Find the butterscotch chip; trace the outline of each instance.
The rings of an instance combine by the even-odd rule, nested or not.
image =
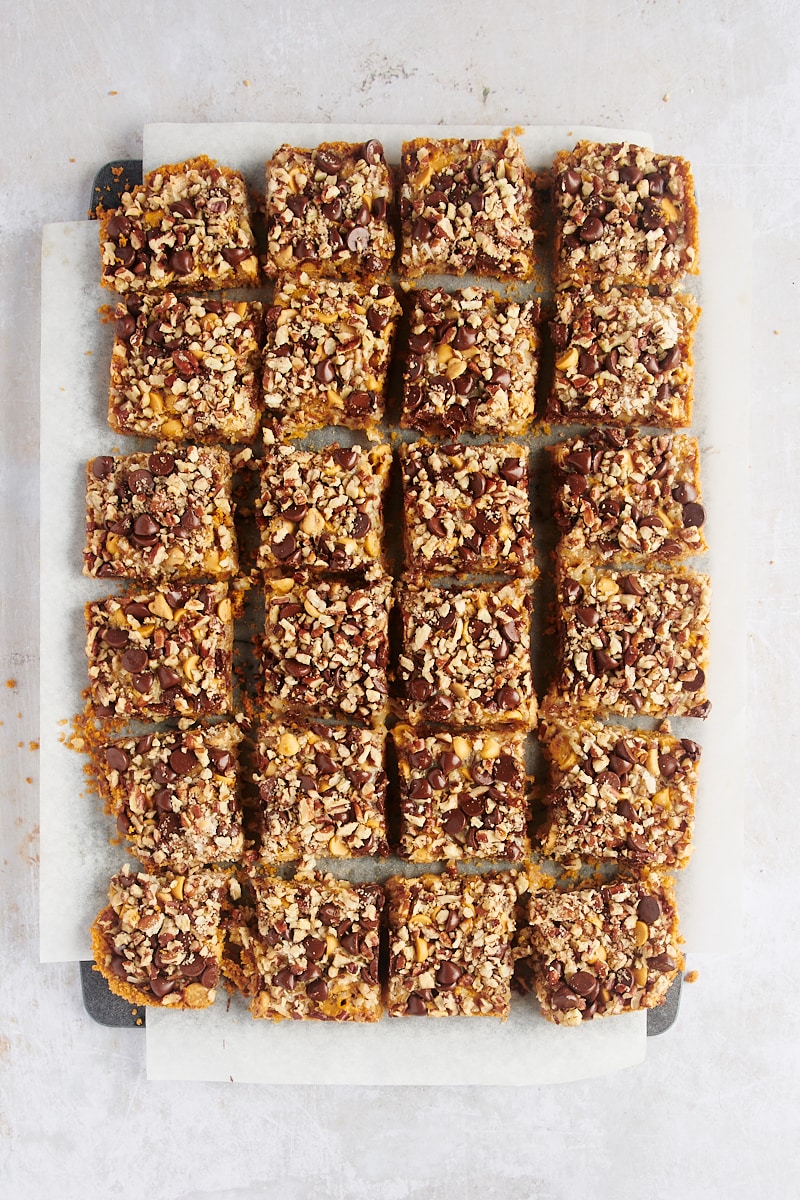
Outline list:
[[[229,862],[241,857],[244,847],[241,812],[237,788],[239,727],[231,723],[204,729],[196,727],[182,732],[157,731],[136,737],[116,738],[98,749],[97,761],[98,785],[110,813],[116,818],[117,829],[127,840],[132,851],[148,871],[169,870],[183,872],[214,863]]]
[[[133,874],[127,865],[111,880],[109,892],[110,905],[99,914],[91,928],[95,967],[106,980],[111,991],[134,1004],[176,1009],[209,1007],[214,1002],[222,957],[221,904],[226,882],[224,874],[210,871],[193,871],[184,875],[170,872]]]
[[[156,581],[230,578],[238,570],[238,553],[231,495],[232,473],[230,455],[221,448],[158,445],[153,452],[116,457],[102,456],[89,461],[87,468],[87,527],[83,574],[105,578],[136,578]]]
[[[516,138],[510,134],[497,139],[418,139],[403,143],[400,173],[401,253],[399,263],[400,273],[409,278],[438,273],[461,276],[469,272],[507,280],[531,278],[535,266],[533,257],[535,209],[530,173]]]
[[[694,380],[693,337],[701,310],[692,296],[682,293],[660,297],[638,287],[601,289],[589,283],[578,289],[567,288],[556,293],[556,319],[549,325],[555,349],[554,383],[546,406],[545,419],[557,423],[598,423],[626,426],[647,424],[665,428],[687,427],[691,424]]]
[[[637,436],[614,430],[596,430],[551,447],[554,517],[561,534],[558,553],[565,559],[589,559],[612,564],[642,560],[672,562],[707,550],[704,534],[705,512],[701,502],[700,452],[697,440],[684,435]]]
[[[602,715],[645,716],[706,716],[711,706],[706,694],[706,673],[708,665],[710,587],[709,577],[689,570],[670,572],[644,571],[627,574],[622,571],[599,570],[587,564],[572,563],[561,566],[557,580],[559,670],[547,701],[548,711],[557,712],[572,707]]]
[[[387,854],[385,800],[387,786],[384,765],[385,730],[315,725],[310,728],[266,722],[258,728],[254,782],[258,788],[262,862],[284,862],[310,857],[358,857]]]
[[[524,959],[545,1019],[561,1025],[577,1025],[594,1018],[660,1006],[685,959],[679,949],[680,938],[673,880],[655,874],[642,880],[616,880],[600,887],[589,886],[567,891],[554,890],[532,894],[528,903],[529,926],[523,930],[522,952],[517,948],[515,956]]]
[[[251,224],[246,185],[242,175],[202,155],[182,163],[163,166],[145,176],[144,185],[123,193],[119,207],[99,221],[103,285],[121,293],[165,291],[182,291],[253,286],[259,281],[258,259]]]
[[[257,512],[261,538],[258,565],[265,570],[362,571],[380,569],[383,559],[384,522],[383,505],[392,459],[391,449],[386,443],[366,449],[358,446],[346,447],[334,443],[317,452],[285,445],[267,446],[261,468],[261,489]]]
[[[401,445],[400,456],[403,477],[405,566],[408,573],[503,572],[507,574],[531,576],[535,571],[529,497],[528,447],[513,443],[480,446],[459,444],[438,446],[422,439]]]
[[[293,581],[287,590],[282,579],[266,580],[266,619],[262,653],[264,703],[275,713],[292,717],[345,717],[378,726],[387,712],[388,615],[392,600],[390,581],[385,578],[366,583],[321,579],[312,583]]]
[[[249,885],[253,893],[252,905],[244,905],[230,923],[222,969],[251,1000],[250,1010],[254,1018],[370,1022],[381,1018],[383,1006],[378,976],[379,924],[384,901],[382,888],[375,883],[353,884],[315,872],[289,880],[270,877],[254,877]]]
[[[643,285],[674,286],[686,272],[698,272],[697,210],[690,166],[685,160],[626,143],[604,144],[581,140],[571,152],[558,153],[553,166],[556,216],[555,277],[557,284],[602,280]]]
[[[389,978],[386,1007],[390,1016],[493,1016],[504,1020],[509,1012],[512,973],[511,942],[515,927],[515,903],[528,886],[524,873],[511,871],[482,875],[423,875],[416,878],[392,877],[385,882],[389,931]]]
[[[532,300],[501,299],[496,293],[474,287],[448,292],[442,289],[415,291],[407,346],[401,426],[449,438],[464,432],[510,436],[526,433],[534,416],[536,383],[539,365],[539,302]]]
[[[227,583],[218,583],[205,586],[178,586],[129,595],[111,596],[86,605],[87,649],[91,702],[98,717],[135,717],[158,720],[174,716],[222,715],[232,711],[232,667],[233,629]]]
[[[425,862],[474,858],[521,861],[530,849],[526,829],[528,813],[524,750],[525,734],[521,730],[455,734],[445,731],[430,735],[408,725],[397,725],[390,733],[396,748],[400,786],[400,825],[399,854],[410,861]]]
[[[624,727],[572,720],[561,723],[543,723],[538,734],[549,764],[549,782],[545,800],[547,816],[536,837],[544,854],[570,866],[583,862],[613,861],[635,867],[684,868],[691,856],[697,783],[701,749],[694,741],[664,733],[633,730]]]
[[[485,727],[495,725],[530,725],[536,717],[536,702],[531,675],[530,634],[531,596],[522,581],[493,586],[451,589],[404,586],[398,590],[398,604],[402,622],[402,644],[397,673],[403,711],[410,723]]]
[[[283,277],[276,286],[273,304],[266,313],[263,389],[265,427],[273,440],[304,436],[308,431],[331,424],[372,431],[384,416],[386,380],[400,305],[390,285],[316,279],[302,273],[298,279]]]
[[[337,278],[386,276],[395,251],[395,238],[389,220],[394,200],[393,179],[380,142],[373,138],[362,144],[324,143],[311,150],[282,145],[266,165],[266,210],[268,234],[266,274],[270,277],[301,273]]]
[[[258,433],[260,422],[261,343],[263,339],[262,306],[260,302],[231,302],[170,294],[159,296],[136,296],[117,306],[109,401],[109,423],[116,432],[179,442],[187,440],[206,444],[252,442]]]

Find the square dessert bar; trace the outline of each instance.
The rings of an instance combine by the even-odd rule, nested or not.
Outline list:
[[[425,874],[416,878],[392,877],[385,883],[389,929],[389,978],[387,1008],[390,1016],[492,1016],[505,1020],[509,1012],[512,973],[511,941],[515,928],[515,906],[519,895],[527,890],[528,882],[525,873],[516,871],[478,875],[456,875],[453,870],[440,875]]]
[[[428,274],[464,275],[468,272],[509,280],[530,279],[534,270],[533,246],[536,215],[531,177],[518,141],[510,134],[497,139],[417,139],[402,145],[400,176],[401,251],[398,270],[408,279]]]
[[[213,289],[254,286],[259,280],[258,258],[251,222],[246,184],[242,175],[202,155],[182,163],[163,166],[147,175],[143,185],[123,194],[118,209],[104,214],[99,224],[103,285],[120,293]]]
[[[692,296],[682,293],[659,297],[637,287],[601,291],[588,284],[580,288],[559,290],[555,295],[556,319],[549,324],[555,351],[554,382],[546,405],[545,418],[557,424],[585,423],[627,426],[648,425],[664,428],[689,427],[692,417],[694,373],[692,338],[701,310]]]
[[[397,725],[391,733],[397,754],[400,789],[400,856],[412,862],[427,862],[468,858],[519,861],[526,857],[530,848],[527,832],[528,809],[526,792],[525,739],[524,731],[499,731],[495,733],[427,734],[407,725]]]
[[[94,577],[147,579],[156,581],[230,578],[238,570],[238,551],[231,496],[232,470],[229,453],[217,447],[169,446],[159,444],[153,452],[116,457],[100,455],[87,464],[87,528],[83,573]]]
[[[385,802],[387,781],[384,766],[385,731],[314,724],[311,728],[266,722],[258,728],[254,782],[258,788],[262,862],[281,862],[313,857],[351,858],[387,854]]]
[[[527,576],[535,574],[529,495],[528,448],[520,444],[481,445],[447,444],[440,447],[423,439],[400,446],[403,487],[405,569],[410,575],[430,573],[498,572]]]
[[[379,978],[379,924],[385,897],[379,884],[354,884],[315,872],[288,881],[275,877],[254,877],[248,886],[254,894],[253,902],[232,918],[222,968],[245,995],[251,997],[250,1010],[254,1018],[370,1022],[381,1019],[383,1008]]]
[[[708,662],[710,583],[708,576],[689,571],[666,573],[650,571],[627,574],[575,563],[562,566],[556,579],[559,625],[559,675],[548,699],[548,708],[574,707],[602,715],[666,717],[672,715],[705,717],[710,709],[705,687]]]
[[[400,425],[438,436],[452,437],[462,432],[511,436],[526,433],[534,417],[535,392],[539,363],[539,301],[502,299],[493,292],[471,287],[449,293],[441,289],[415,291],[411,315],[404,378],[404,397]]]
[[[200,870],[181,874],[170,872],[133,874],[127,865],[110,880],[109,905],[98,915],[91,929],[95,968],[106,980],[111,991],[134,1004],[175,1009],[206,1008],[215,1002],[223,945],[220,920],[227,879],[224,873]]]
[[[204,586],[186,586],[104,598],[86,605],[87,639],[86,645],[91,699],[97,717],[160,719],[227,714],[233,707],[231,663],[233,643],[232,607],[225,582]]]
[[[383,444],[366,449],[359,446],[346,447],[334,443],[320,450],[306,450],[287,445],[266,446],[261,468],[261,492],[256,504],[261,540],[257,566],[264,570],[380,571],[383,561],[383,505],[392,459],[391,446]]]
[[[135,296],[117,306],[109,399],[109,423],[116,432],[178,442],[229,443],[253,442],[260,428],[260,383],[263,330],[261,302],[233,302],[181,296],[170,292],[160,296]]]
[[[482,727],[511,724],[530,726],[536,715],[536,700],[532,682],[529,626],[532,607],[530,592],[520,580],[500,585],[449,590],[406,585],[397,593],[402,626],[402,642],[398,670],[404,715],[413,724],[446,724]]]
[[[324,143],[311,150],[282,145],[266,165],[266,213],[268,229],[266,272],[271,279],[280,274],[297,274],[301,271],[322,276],[386,276],[395,252],[395,237],[389,218],[394,198],[393,179],[380,142],[372,138],[362,144]]]
[[[589,559],[602,562],[627,562],[640,559],[675,561],[707,550],[704,534],[705,511],[700,501],[700,450],[696,439],[683,435],[633,436],[617,430],[597,430],[551,447],[554,517],[561,534],[558,550],[563,559]]]
[[[660,1006],[684,960],[679,948],[680,938],[673,880],[655,874],[640,880],[617,880],[601,886],[588,886],[568,891],[553,890],[531,894],[529,901],[529,927],[530,967],[535,991],[546,1020],[557,1024],[576,1025],[593,1018]]]
[[[634,731],[624,727],[606,726],[590,721],[570,721],[563,724],[543,723],[538,734],[549,764],[549,785],[545,799],[547,817],[537,836],[543,854],[571,866],[583,861],[610,860],[639,869],[645,866],[685,868],[691,855],[695,804],[701,748],[695,742],[659,732]]]
[[[266,622],[261,654],[263,670],[263,699],[268,708],[279,714],[300,717],[348,717],[377,727],[387,713],[388,616],[392,601],[391,583],[387,577],[371,582],[332,580],[320,580],[310,583],[288,578],[266,579]]]
[[[208,864],[233,861],[241,857],[244,847],[241,813],[237,790],[238,748],[242,735],[236,724],[219,724],[207,729],[197,727],[181,732],[161,730],[136,737],[117,738],[100,747],[97,768],[98,785],[108,811],[116,818],[118,832],[128,840],[131,850],[148,871],[170,870],[182,872]]]
[[[554,204],[556,212],[555,279],[557,284],[612,280],[619,284],[654,285],[668,290],[686,273],[698,272],[698,241],[697,210],[690,165],[684,159],[663,155],[651,149],[624,143],[604,144],[582,141],[570,152],[559,152],[554,163]]]
[[[400,305],[390,285],[381,283],[360,285],[352,282],[309,278],[302,274],[299,279],[285,278],[277,283],[273,304],[266,313],[266,343],[264,353],[263,399],[265,425],[273,440],[304,436],[308,431],[332,424],[371,431],[384,416],[386,380]]]

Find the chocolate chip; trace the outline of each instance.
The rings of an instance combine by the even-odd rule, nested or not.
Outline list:
[[[137,674],[132,676],[132,683],[135,690],[142,695],[147,694],[151,689],[153,681],[152,676],[148,674]]]
[[[418,333],[410,333],[408,340],[409,348],[417,354],[424,354],[432,349],[434,342],[433,336],[428,330],[424,330]]]
[[[431,238],[433,225],[423,217],[419,217],[414,224],[412,231],[412,236],[414,240],[428,242]]]
[[[519,707],[521,700],[519,692],[511,686],[505,686],[497,692],[496,701],[499,708],[505,710],[513,709]]]
[[[152,453],[148,459],[148,466],[151,473],[155,476],[164,476],[168,475],[173,471],[175,463],[174,456],[168,453]]]
[[[620,167],[618,172],[620,181],[628,185],[633,186],[639,183],[643,177],[642,171],[634,165],[626,165]]]
[[[167,788],[160,788],[153,794],[153,800],[156,808],[159,812],[166,813],[172,812],[172,792]]]
[[[148,547],[154,545],[158,539],[160,527],[148,514],[142,514],[135,519],[132,536],[134,543],[142,547]]]
[[[507,482],[511,484],[518,484],[523,480],[525,473],[525,465],[519,458],[507,458],[500,467],[500,473]]]
[[[163,998],[174,990],[175,982],[160,975],[154,973],[151,977],[149,982],[150,990],[155,997],[159,999]]]
[[[645,590],[635,575],[626,575],[620,579],[621,588],[623,593],[640,597],[645,595]]]
[[[127,478],[127,484],[131,493],[135,495],[151,495],[154,490],[154,478],[150,471],[141,469],[130,472]]]
[[[116,243],[120,238],[129,234],[132,228],[130,220],[122,214],[118,213],[109,221],[106,230],[107,234],[110,239]]]
[[[315,752],[315,764],[320,775],[331,775],[335,773],[337,768],[331,756],[321,751]]]
[[[284,666],[285,673],[292,678],[301,679],[308,677],[311,673],[312,669],[310,665],[290,658],[285,661]]]
[[[620,815],[625,821],[634,822],[636,819],[636,812],[628,800],[623,799],[618,801],[616,809],[618,815]]]
[[[131,648],[124,653],[121,657],[121,666],[132,675],[142,671],[146,668],[148,661],[148,654],[146,650],[138,648]]]
[[[443,539],[446,535],[446,530],[444,525],[440,518],[436,517],[432,517],[426,521],[426,526],[429,532],[435,536]]]
[[[189,753],[180,749],[176,749],[169,755],[169,763],[172,770],[179,776],[185,775],[191,772],[197,765],[198,760],[194,753]]]
[[[327,385],[333,382],[335,378],[335,369],[333,364],[330,359],[324,359],[316,365],[314,373],[315,380],[319,383]]]
[[[375,333],[380,333],[386,326],[390,319],[390,314],[384,307],[372,305],[367,312],[367,323],[371,331]]]
[[[326,949],[326,941],[312,936],[307,936],[302,943],[308,960],[314,962],[318,961],[324,956]]]
[[[471,818],[481,815],[485,809],[485,803],[483,797],[479,795],[472,794],[468,792],[462,792],[458,798],[459,808],[466,816]],[[462,827],[465,822],[462,819]]]
[[[460,758],[454,751],[444,751],[439,758],[439,763],[443,772],[447,775],[457,768],[462,763]]]
[[[466,817],[460,809],[455,809],[443,820],[442,827],[444,831],[447,835],[452,837],[462,832],[467,822]]]
[[[699,745],[690,739],[681,739],[681,745],[685,753],[690,759],[691,761],[695,761],[699,759],[701,755],[701,749]]]
[[[698,503],[689,503],[684,505],[682,511],[683,523],[685,528],[700,527],[705,523],[706,515],[704,507]]]
[[[210,990],[216,987],[219,979],[219,968],[214,962],[205,967],[200,978],[200,983],[206,988]]]
[[[576,195],[581,188],[582,181],[579,172],[572,168],[568,168],[558,176],[558,187],[561,192],[571,195]]]
[[[340,447],[333,451],[332,457],[335,463],[344,470],[351,471],[355,466],[358,460],[358,453],[354,448]]]
[[[136,323],[134,317],[128,313],[116,320],[115,325],[115,334],[118,339],[123,340],[129,340],[136,327]]]
[[[599,789],[605,787],[611,790],[614,795],[618,795],[621,787],[621,782],[619,776],[609,769],[600,772],[596,777],[595,783]]]
[[[599,362],[597,356],[584,351],[579,354],[578,369],[581,374],[590,377],[594,375],[599,368]]]
[[[192,272],[194,268],[194,259],[191,251],[187,249],[180,249],[175,251],[170,255],[169,264],[171,270],[180,275],[186,275]]]
[[[358,253],[362,252],[368,247],[370,238],[368,229],[360,225],[355,225],[348,233],[346,239],[347,248],[354,253]]]
[[[413,751],[409,753],[409,761],[414,768],[425,772],[431,765],[433,760],[430,753],[427,749],[423,748],[417,751]]]
[[[203,525],[202,518],[194,512],[192,508],[187,508],[180,520],[180,529],[187,530],[197,529]]]
[[[385,220],[387,209],[387,202],[385,197],[377,197],[373,199],[371,209],[372,215],[376,220],[381,221]]]
[[[447,695],[439,695],[428,705],[427,712],[429,719],[436,721],[446,721],[453,709],[453,702]]]
[[[579,230],[579,235],[582,241],[586,243],[592,243],[597,241],[603,236],[604,230],[604,226],[602,221],[598,216],[587,216]]]
[[[336,154],[328,150],[320,150],[316,156],[315,165],[324,173],[328,175],[337,175],[341,168],[341,160]]]
[[[271,552],[278,561],[285,561],[289,559],[296,553],[297,547],[297,542],[295,536],[289,532],[281,542],[272,541],[271,546]]]
[[[437,985],[441,988],[448,989],[454,986],[458,981],[463,973],[463,969],[453,962],[445,961],[440,964],[436,974],[436,979]]]
[[[233,756],[230,751],[224,749],[211,747],[208,752],[210,760],[217,774],[223,774],[227,773],[233,762]]]
[[[560,1011],[566,1011],[574,1009],[578,1009],[582,1007],[582,1000],[569,988],[562,984],[553,993],[551,997],[551,1002],[552,1006]]]
[[[431,696],[432,692],[432,686],[426,679],[417,676],[408,683],[408,692],[411,698],[417,702],[423,702]]]
[[[663,232],[665,240],[668,245],[673,245],[678,240],[679,232],[677,225],[673,222],[669,222],[664,227]]]
[[[644,204],[641,220],[643,228],[648,231],[654,231],[660,229],[663,224],[663,215],[659,205],[648,202]]]
[[[328,997],[328,987],[325,980],[321,979],[316,979],[309,983],[306,990],[309,997],[321,1003],[325,1001]]]
[[[322,205],[322,213],[328,220],[336,222],[341,221],[343,214],[343,210],[341,202],[337,197],[332,200]]]
[[[682,681],[682,689],[689,692],[697,692],[704,686],[705,680],[705,675],[703,669],[697,668],[693,679]]]
[[[646,176],[649,186],[649,192],[650,196],[660,197],[664,194],[665,188],[665,181],[663,175],[658,172],[654,172]]]
[[[362,413],[375,408],[375,396],[373,392],[358,390],[350,393],[347,399],[348,407],[357,412]]]
[[[676,774],[679,765],[677,759],[671,754],[658,755],[659,770],[662,776],[666,779],[670,779]]]
[[[510,371],[504,367],[498,367],[493,370],[492,377],[492,383],[504,389],[508,389],[511,385],[512,380]]]
[[[427,1007],[422,997],[416,993],[411,993],[408,998],[406,1006],[406,1011],[407,1015],[418,1016],[424,1016],[427,1012]]]
[[[447,783],[445,774],[441,770],[435,769],[430,771],[427,777],[427,781],[431,788],[435,790],[443,790],[446,786]]]
[[[354,519],[352,532],[354,537],[358,539],[363,538],[371,528],[371,520],[367,514],[359,512]]]
[[[273,985],[286,990],[293,990],[295,983],[294,973],[287,967],[280,970],[273,978]]]
[[[676,345],[669,349],[660,361],[659,368],[662,373],[673,370],[681,363],[681,354],[680,347]]]
[[[586,627],[596,627],[600,622],[600,615],[597,609],[587,606],[581,606],[576,608],[576,615],[579,621]]]
[[[578,995],[582,997],[590,1004],[596,999],[599,993],[599,982],[596,976],[590,972],[581,970],[575,973],[568,981],[569,988]]]
[[[334,905],[326,903],[320,906],[318,913],[318,917],[323,924],[330,926],[338,925],[339,917],[339,911]]]
[[[638,919],[648,926],[654,924],[660,916],[662,911],[660,903],[657,897],[649,895],[645,895],[639,902],[637,908],[637,913]]]
[[[637,855],[646,855],[648,852],[648,843],[646,838],[642,835],[634,831],[630,831],[626,839],[627,848]]]
[[[661,973],[667,973],[676,970],[676,963],[668,953],[664,952],[647,960],[648,969]]]
[[[308,197],[302,194],[297,195],[291,195],[287,197],[286,204],[292,214],[298,218],[302,218],[309,203]]]
[[[105,752],[106,763],[110,769],[119,772],[123,772],[127,770],[130,764],[130,757],[127,752],[116,746],[108,746]]]
[[[295,257],[299,260],[304,261],[316,261],[318,256],[315,248],[309,240],[305,239],[301,239],[297,243],[294,248]]]
[[[676,485],[672,490],[672,497],[678,504],[685,505],[697,501],[697,491],[693,484],[687,481]]]
[[[101,456],[92,460],[91,468],[91,472],[94,478],[101,480],[107,477],[113,469],[114,463],[113,457],[109,456]]]

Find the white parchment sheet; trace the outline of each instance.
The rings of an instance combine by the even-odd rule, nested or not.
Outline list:
[[[45,227],[42,258],[41,767],[41,960],[66,961],[91,958],[89,923],[106,902],[108,879],[125,860],[123,847],[109,845],[110,823],[99,800],[85,786],[83,758],[62,744],[86,683],[83,604],[115,588],[81,576],[85,462],[96,455],[136,450],[137,442],[116,436],[106,422],[108,374],[113,331],[99,321],[99,308],[114,298],[100,287],[96,223],[86,222]],[[703,307],[696,347],[697,378],[694,429],[702,446],[704,495],[713,585],[711,695],[714,707],[706,722],[674,722],[676,730],[703,745],[694,859],[678,881],[686,951],[730,949],[738,937],[743,795],[738,748],[743,744],[746,638],[740,552],[746,526],[750,319],[750,234],[747,213],[704,210],[699,180],[702,274],[696,288]],[[545,1083],[595,1076],[642,1061],[646,1047],[645,1013],[564,1030],[546,1025],[532,999],[515,999],[506,1024],[486,1020],[382,1021],[373,1026],[254,1022],[238,996],[228,1004],[222,992],[214,1009],[202,1013],[147,1012],[148,1077],[300,1083]],[[144,128],[144,170],[203,152],[245,172],[253,188],[263,190],[263,164],[282,141],[311,147],[324,140],[381,139],[390,161],[398,161],[401,140],[417,136],[496,136],[500,129],[481,127],[249,125],[157,125]],[[520,135],[529,164],[538,169],[550,164],[555,152],[582,137],[652,143],[649,135],[634,131],[540,126]]]

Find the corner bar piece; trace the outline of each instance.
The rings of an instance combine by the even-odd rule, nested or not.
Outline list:
[[[527,856],[531,847],[526,833],[528,812],[523,731],[453,734],[446,732],[426,735],[407,725],[397,725],[391,733],[397,752],[400,787],[400,827],[399,855],[410,862],[429,862],[460,859],[497,859],[519,862]]]
[[[123,194],[119,208],[101,216],[100,237],[103,285],[120,293],[214,289],[255,286],[259,280],[258,258],[250,217],[246,185],[242,175],[202,155],[181,163],[163,166],[145,176],[144,185]]]
[[[266,165],[267,274],[271,279],[281,274],[306,274],[331,277],[378,277],[387,275],[395,252],[395,236],[389,221],[394,199],[393,178],[380,142],[372,138],[363,144],[323,143],[311,150],[282,145]]]
[[[321,580],[311,583],[282,578],[266,580],[266,620],[262,651],[264,704],[276,714],[299,718],[344,717],[375,726],[381,724],[387,712],[388,615],[392,601],[391,583],[386,577],[373,582]]]
[[[172,717],[197,717],[228,714],[233,706],[231,661],[233,644],[232,610],[226,583],[219,583],[201,587],[179,587],[110,597],[87,604],[86,611],[90,695],[96,716],[103,718],[137,718],[157,721]]]
[[[681,293],[665,296],[653,295],[641,288],[599,290],[588,284],[577,290],[567,289],[555,293],[556,319],[549,324],[555,351],[554,381],[545,411],[545,419],[558,424],[586,423],[625,426],[649,425],[671,429],[691,426],[694,378],[693,336],[701,310],[691,295]]]
[[[317,873],[308,873],[289,881],[274,877],[254,877],[245,887],[253,892],[252,905],[243,907],[230,922],[222,970],[251,1001],[250,1010],[254,1018],[359,1022],[378,1021],[384,1012],[378,975],[379,926],[384,900],[382,888],[374,883],[354,884]]]
[[[531,176],[516,138],[511,133],[494,140],[418,139],[402,144],[400,202],[402,240],[399,270],[407,279],[436,273],[462,276],[468,272],[508,280],[528,280],[534,273],[533,245],[536,214]]]
[[[231,302],[166,294],[162,296],[134,296],[117,306],[109,400],[109,424],[117,433],[164,439],[173,442],[192,441],[204,444],[254,442],[260,427],[260,391],[261,345],[263,338],[262,306],[261,302]]]
[[[540,306],[537,300],[501,299],[496,293],[472,287],[448,293],[442,289],[414,291],[404,377],[404,397],[400,425],[438,436],[455,437],[462,432],[511,436],[526,434],[534,417],[536,384],[539,367],[539,333]]]
[[[660,1006],[684,960],[679,948],[678,918],[673,881],[655,874],[642,880],[617,880],[601,886],[588,886],[569,891],[553,890],[531,894],[528,911],[529,927],[522,930],[532,954],[527,964],[544,1017],[553,1023],[573,1026],[590,1019]]]
[[[400,305],[390,285],[382,283],[367,284],[311,278],[304,273],[297,279],[283,277],[277,284],[272,306],[267,310],[263,385],[264,419],[267,434],[272,440],[299,437],[330,424],[371,432],[384,417],[386,380]]]
[[[663,573],[654,571],[630,573],[595,569],[590,565],[572,564],[561,566],[557,579],[559,642],[559,674],[545,704],[547,715],[555,717],[571,707],[601,715],[666,717],[671,715],[705,717],[710,708],[705,689],[708,660],[710,585],[708,576],[689,571]]]
[[[183,872],[213,863],[231,862],[242,857],[244,841],[237,784],[238,748],[242,735],[236,724],[219,724],[207,729],[195,727],[183,732],[161,730],[136,737],[115,738],[100,749],[97,771],[99,789],[109,811],[116,819],[117,831],[129,841],[130,849],[148,871],[169,870]]]
[[[232,469],[229,453],[221,448],[159,445],[153,452],[116,457],[100,455],[87,465],[87,530],[83,573],[95,577],[163,581],[231,578],[238,570],[238,553],[231,495]]]
[[[697,210],[690,166],[684,159],[663,155],[651,149],[624,143],[601,144],[582,140],[572,151],[557,154],[553,167],[556,216],[555,279],[557,284],[599,281],[659,287],[668,291],[686,272],[698,272]]]
[[[383,504],[392,458],[391,446],[383,444],[366,449],[358,446],[346,447],[334,443],[320,450],[305,450],[285,445],[267,446],[261,468],[261,493],[256,507],[261,537],[258,566],[265,570],[363,571],[380,572],[384,563],[383,538],[384,531]]]
[[[423,439],[400,445],[400,456],[403,476],[405,569],[409,575],[433,573],[502,572],[508,575],[533,576],[535,571],[529,497],[528,447],[518,444],[480,445],[447,444],[439,447]]]
[[[259,792],[260,856],[264,863],[295,861],[310,857],[356,858],[370,855],[387,856],[385,801],[387,781],[384,766],[385,731],[342,726],[334,727],[316,724],[309,727],[264,722],[257,731],[255,783]]]
[[[612,861],[639,869],[646,867],[684,868],[691,855],[695,805],[701,749],[694,741],[660,732],[648,732],[591,722],[566,721],[562,724],[543,722],[538,735],[549,765],[549,786],[544,800],[548,815],[536,838],[543,854],[571,867],[583,862]]]
[[[519,871],[479,875],[456,875],[454,869],[441,875],[423,875],[416,878],[392,877],[386,881],[389,940],[388,1012],[390,1016],[491,1016],[505,1020],[509,1012],[512,973],[511,942],[515,927],[515,904],[528,887],[527,875]]]
[[[127,864],[111,881],[109,892],[110,905],[99,914],[91,928],[95,968],[106,980],[111,991],[133,1004],[174,1009],[208,1008],[215,1000],[222,956],[221,907],[227,876],[206,870],[180,874],[132,874]]]
[[[397,596],[402,625],[402,644],[398,669],[402,710],[410,723],[486,727],[497,725],[531,726],[536,716],[536,699],[532,684],[529,629],[532,600],[524,583],[515,581],[492,587],[444,589],[401,586]]]
[[[700,451],[696,439],[683,435],[634,436],[614,430],[596,430],[551,447],[555,522],[562,533],[557,550],[562,559],[622,563],[644,559],[672,563],[707,550],[704,534],[705,511],[700,501]]]

